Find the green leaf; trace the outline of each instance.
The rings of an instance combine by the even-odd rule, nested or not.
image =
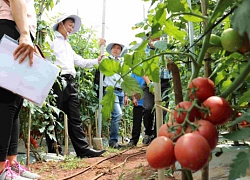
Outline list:
[[[142,90],[140,86],[136,80],[136,79],[130,76],[126,76],[125,75],[124,80],[122,83],[122,89],[130,96],[136,93],[140,93],[142,96]]]
[[[215,85],[219,84],[224,78],[224,74],[222,70],[221,72],[218,72],[216,77],[215,80]]]
[[[233,22],[233,27],[237,32],[238,30],[239,35],[244,36],[242,35],[246,32],[248,35],[249,40],[250,38],[250,18],[249,14],[250,10],[250,1],[248,0],[242,0],[244,1],[240,4],[238,6],[234,13],[232,20]]]
[[[222,87],[221,90],[222,92],[229,87],[232,83],[233,82],[229,79],[228,79],[222,83]]]
[[[184,5],[185,4],[181,3],[181,0],[168,0],[167,3],[168,1],[167,8],[168,10],[172,12],[180,12],[185,10]]]
[[[141,50],[145,50],[146,46],[147,48],[148,40],[144,40],[146,41],[142,41],[141,43],[135,44],[132,48],[131,46],[131,50],[136,51],[134,50],[140,51]]]
[[[143,68],[145,71],[145,76],[146,74],[149,78],[150,79],[154,82],[159,82],[159,79],[160,75],[159,70],[160,68],[158,64],[160,63],[158,63],[159,61],[159,57],[154,57],[156,58],[153,58],[150,60],[144,63],[143,64]]]
[[[166,40],[162,40],[160,41],[156,41],[158,42],[154,43],[155,48],[159,49],[163,51],[165,51],[167,48],[167,41]]]
[[[55,130],[54,129],[54,125],[50,125],[47,129],[49,131]]]
[[[218,17],[222,17],[223,14],[227,8],[231,5],[232,5],[233,0],[220,0],[216,6],[216,9],[215,7],[214,12],[210,19],[212,25],[213,24],[214,24],[216,20]],[[206,27],[209,28],[211,27]]]
[[[190,15],[184,15],[183,18],[188,21],[193,22],[199,22],[203,21],[203,19],[196,16]]]
[[[115,100],[116,96],[114,93],[114,87],[110,86],[109,85],[106,89],[106,93],[102,100],[101,105],[103,106],[102,111],[102,117],[105,121],[106,120],[110,117],[111,112],[113,111],[114,105]]]
[[[144,72],[142,67],[141,66],[137,66],[136,68],[132,70],[133,73],[138,76],[143,76],[143,72]]]
[[[128,72],[130,68],[131,67],[125,64],[123,64],[121,68],[121,71],[122,75],[127,74],[125,73],[129,73]]]
[[[163,28],[164,33],[168,34],[168,35],[172,36],[176,39],[182,42],[183,43],[185,42],[185,38],[187,35],[188,34],[184,31],[178,29],[178,27],[174,26],[173,23],[174,22],[168,21],[164,24],[166,25],[164,29]]]
[[[249,102],[250,100],[250,89],[247,90],[249,91],[244,92],[242,96],[241,94],[241,98],[240,96],[238,104],[240,105],[245,102]]]
[[[111,76],[115,74],[115,73],[119,74],[121,71],[120,62],[116,60],[107,58],[103,60],[102,60],[99,66],[100,71],[105,75],[107,76]]]
[[[157,6],[160,7],[156,12],[156,14],[154,18],[158,24],[159,23],[161,25],[163,25],[166,20],[166,12],[164,4],[161,3]]]
[[[222,134],[224,138],[234,141],[240,140],[244,140],[249,138],[250,136],[250,128],[245,128],[235,131],[232,132],[227,134]]]
[[[250,109],[249,109],[239,117],[237,118],[232,122],[227,126],[232,126],[244,121],[246,121],[250,123]]]
[[[241,177],[245,177],[246,176],[246,172],[248,168],[250,168],[249,164],[250,158],[250,148],[247,154],[247,152],[240,152],[237,154],[235,159],[233,159],[233,163],[229,166],[231,167],[229,175],[229,180],[234,180]]]

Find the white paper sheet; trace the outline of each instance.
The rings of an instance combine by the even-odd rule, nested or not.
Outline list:
[[[28,57],[20,64],[18,59],[14,61],[13,52],[18,46],[15,40],[6,35],[4,35],[0,43],[0,86],[20,95],[26,99],[36,104],[37,105],[41,106],[45,100],[57,77],[59,72],[59,68],[54,65],[50,62],[34,54],[34,65],[30,66]]]

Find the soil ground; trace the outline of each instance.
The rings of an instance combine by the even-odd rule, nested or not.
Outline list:
[[[138,147],[130,149],[126,149],[118,151],[108,148],[106,153],[102,157],[78,159],[69,156],[60,158],[63,160],[58,161],[56,156],[51,156],[50,161],[38,163],[38,162],[30,164],[29,168],[33,171],[38,173],[42,176],[42,180],[62,180],[66,179],[77,180],[119,180],[158,180],[158,171],[149,167],[145,157],[146,149],[147,147],[140,145]],[[229,175],[230,165],[238,152],[243,151],[247,151],[248,146],[234,146],[231,144],[220,144],[213,152],[212,159],[209,164],[209,180],[227,180]],[[165,178],[171,180],[181,180],[182,177],[180,171],[177,170],[181,167],[176,162],[176,170],[172,175],[169,170],[164,170]],[[193,173],[193,180],[201,180],[201,171]],[[250,171],[247,172],[248,176],[240,179],[249,180],[250,178]],[[218,158],[214,155],[222,150],[223,152]],[[47,154],[48,157],[51,154]]]

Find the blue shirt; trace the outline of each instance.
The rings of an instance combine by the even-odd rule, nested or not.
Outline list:
[[[144,77],[138,76],[132,73],[131,76],[132,77],[136,79],[140,86],[141,88],[142,86],[145,82],[143,78]],[[142,97],[139,101],[137,98],[138,104],[138,106],[142,106],[143,104],[143,99]]]

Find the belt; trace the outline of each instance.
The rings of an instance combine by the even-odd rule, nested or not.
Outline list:
[[[114,90],[121,91],[123,90],[120,88],[115,87]]]
[[[114,87],[114,90],[121,91],[123,90],[120,88]],[[106,87],[103,87],[104,89],[105,92]]]

